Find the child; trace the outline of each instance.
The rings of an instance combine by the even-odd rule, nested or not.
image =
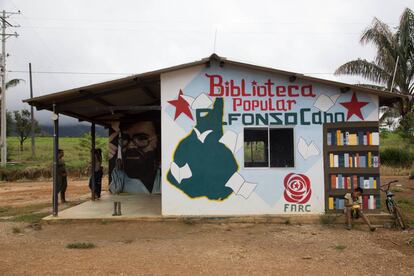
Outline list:
[[[351,222],[352,212],[356,212],[356,214],[364,220],[364,221],[369,227],[371,231],[375,231],[377,229],[376,228],[372,226],[368,219],[364,214],[362,211],[362,202],[361,197],[362,199],[363,189],[360,187],[356,187],[358,188],[355,188],[353,193],[349,193],[345,194],[344,199],[345,197],[345,209],[347,226],[346,229],[350,231],[352,227]]]
[[[95,193],[95,198],[100,199],[101,195],[102,183],[103,170],[102,163],[102,152],[100,148],[96,149],[94,153],[95,163],[94,173]],[[89,187],[92,191],[92,180],[90,177],[89,182]]]

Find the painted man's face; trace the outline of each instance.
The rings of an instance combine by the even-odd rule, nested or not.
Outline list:
[[[153,168],[156,158],[157,136],[153,122],[149,121],[145,121],[141,122],[138,122],[124,130],[122,130],[122,154],[124,162],[124,169],[130,177],[137,178],[142,178],[143,173],[148,173],[146,170]]]
[[[147,152],[155,150],[157,143],[157,138],[153,122],[147,121],[143,122],[139,122],[122,131],[122,138],[123,144],[122,149],[128,159],[139,159]]]

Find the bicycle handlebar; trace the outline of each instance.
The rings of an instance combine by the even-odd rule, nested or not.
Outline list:
[[[390,185],[394,183],[399,182],[398,180],[395,180],[391,181],[386,184],[380,186],[380,190],[384,192],[388,191],[390,189]],[[382,187],[384,187],[387,186],[387,189],[382,189]]]

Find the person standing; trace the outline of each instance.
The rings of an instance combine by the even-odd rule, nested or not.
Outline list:
[[[67,175],[64,158],[64,152],[61,148],[58,151],[58,162],[57,175],[57,179],[58,193],[60,193],[61,201],[61,203],[66,203],[65,194],[67,187]]]
[[[99,200],[101,196],[102,182],[103,171],[102,162],[102,150],[99,148],[95,150],[94,155],[95,163],[94,172],[95,192],[95,197]],[[90,177],[89,183],[89,187],[92,191],[92,180]]]

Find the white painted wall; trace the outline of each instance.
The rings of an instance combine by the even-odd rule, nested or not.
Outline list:
[[[265,83],[269,78],[275,85],[286,86],[291,85],[286,76],[274,75],[264,72],[250,70],[225,64],[223,68],[213,63],[210,67],[198,66],[167,73],[161,75],[162,135],[162,215],[250,215],[296,213],[323,213],[325,208],[323,164],[323,138],[322,124],[299,125],[289,126],[294,128],[295,146],[295,168],[244,168],[243,146],[234,155],[238,164],[238,174],[244,178],[246,182],[256,184],[254,191],[245,197],[233,193],[222,201],[211,200],[206,197],[192,198],[168,180],[167,175],[174,160],[174,154],[180,141],[192,132],[196,123],[196,109],[191,109],[193,120],[184,114],[174,120],[176,108],[169,101],[177,99],[181,89],[185,99],[190,103],[202,93],[208,94],[210,90],[209,78],[204,74],[220,74],[225,79],[233,79],[238,83],[242,79],[246,80],[247,88],[251,91],[251,82]],[[335,102],[327,112],[332,113],[343,113],[346,120],[347,110],[340,103],[349,102],[352,96],[352,91],[342,94],[338,88],[324,85],[297,80],[293,84],[301,86],[312,85],[314,97],[279,98],[283,99],[295,99],[296,103],[290,112],[300,113],[300,108],[311,108],[310,112],[305,115],[307,119],[311,118],[310,114],[321,111],[313,105],[321,95],[327,98],[331,97]],[[291,210],[284,196],[284,178],[291,173],[306,175],[309,179],[311,187],[311,197],[306,204],[296,204],[296,209],[303,205],[309,212]],[[356,93],[358,101],[370,102],[361,109],[364,121],[378,121],[378,96]],[[313,143],[320,153],[304,159],[299,152],[298,143],[301,138],[305,140],[307,144]],[[228,114],[233,112],[233,98],[224,96],[224,113],[223,120],[228,122]],[[223,126],[224,133],[230,131],[243,134],[243,123],[239,120],[230,125]],[[244,97],[249,100],[263,100],[269,97]],[[354,114],[348,121],[361,121]],[[325,103],[322,108],[330,107]],[[213,102],[215,97],[209,97]],[[190,181],[191,177],[183,180]],[[181,173],[185,177],[185,170]]]

